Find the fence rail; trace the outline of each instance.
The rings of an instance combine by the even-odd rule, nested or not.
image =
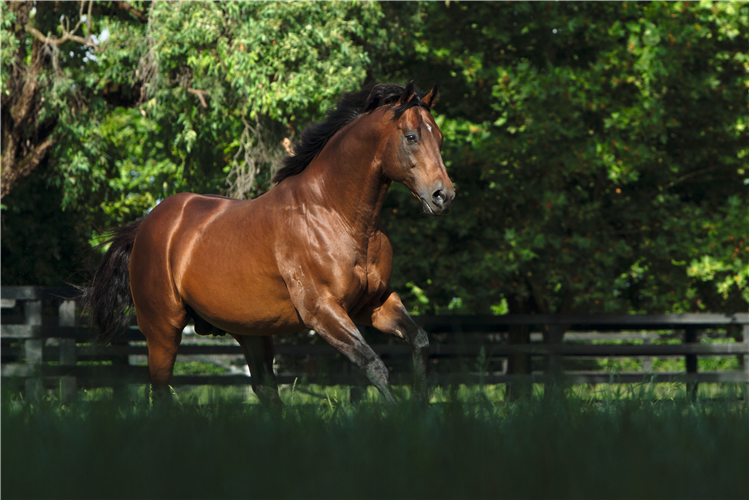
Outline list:
[[[532,383],[548,383],[562,379],[571,384],[662,382],[684,382],[694,395],[698,383],[743,383],[749,396],[749,313],[730,314],[433,316],[418,316],[413,318],[430,333],[430,380],[434,385],[476,381],[520,387]],[[78,291],[73,288],[1,287],[0,299],[3,310],[0,335],[2,342],[2,378],[24,383],[28,397],[36,397],[47,387],[60,387],[64,398],[73,398],[78,388],[120,386],[127,383],[147,383],[148,368],[140,364],[147,358],[147,347],[132,318],[130,327],[125,325],[117,344],[101,347],[90,343],[90,331],[75,309]],[[309,335],[277,337],[278,383],[291,383],[297,378],[334,384],[358,384],[363,380],[344,363],[324,377],[313,368],[319,361],[341,356],[326,343],[309,343]],[[224,359],[242,357],[242,349],[223,340],[188,334],[178,352],[178,362],[192,359],[207,360],[227,368],[227,375],[176,375],[172,385],[248,385],[249,374],[220,361]],[[411,352],[409,346],[369,331],[372,348],[392,367],[391,380],[395,383],[410,383],[410,369],[406,369]],[[626,357],[643,359],[643,371],[612,374],[600,371],[563,369],[568,360]],[[739,359],[739,370],[698,371],[698,356],[733,356]],[[652,358],[684,357],[686,370],[679,372],[652,371]],[[484,359],[485,365],[480,372],[476,369],[465,370],[466,360]],[[700,343],[701,339],[712,336],[734,342]],[[445,369],[461,360],[464,370]],[[652,342],[679,339],[679,344],[656,344]],[[630,343],[611,345],[610,341]]]

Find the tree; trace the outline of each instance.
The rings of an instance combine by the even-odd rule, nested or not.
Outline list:
[[[422,311],[514,312],[642,312],[718,310],[746,310],[749,299],[749,199],[746,192],[747,114],[749,4],[647,4],[433,3],[425,5],[393,5],[387,17],[394,20],[391,36],[412,37],[399,60],[388,59],[378,70],[390,75],[414,75],[419,81],[443,81],[443,99],[438,108],[440,125],[446,136],[443,157],[459,189],[453,212],[446,221],[416,222],[406,193],[389,200],[389,231],[397,245],[398,287],[411,288],[410,305]]]
[[[419,312],[631,312],[746,310],[749,302],[749,233],[747,98],[749,63],[749,3],[299,3],[189,2],[15,3],[2,3],[3,187],[3,283],[28,281],[35,271],[14,269],[44,269],[49,281],[64,275],[60,266],[14,265],[17,248],[36,249],[27,262],[44,261],[44,247],[57,243],[60,261],[77,245],[96,240],[103,230],[141,217],[159,200],[181,190],[252,197],[269,189],[274,162],[305,125],[321,117],[341,93],[374,81],[439,83],[443,92],[435,114],[445,137],[443,157],[459,190],[452,214],[439,220],[424,219],[407,189],[394,185],[382,216],[396,250],[395,285],[411,310]],[[60,222],[38,229],[46,235],[36,247],[29,242],[36,217],[61,211]],[[24,200],[38,200],[38,209]]]
[[[5,3],[3,7],[3,132],[3,154],[4,254],[17,236],[9,219],[19,220],[20,202],[9,196],[26,177],[43,176],[47,187],[61,194],[61,208],[86,219],[77,223],[77,235],[86,241],[105,230],[142,216],[159,200],[176,192],[187,190],[210,193],[228,192],[241,198],[267,190],[272,167],[284,137],[293,138],[297,128],[321,115],[340,93],[360,86],[369,62],[362,41],[378,38],[371,28],[381,14],[378,4],[332,3],[140,3]],[[4,267],[3,282],[13,281],[14,269]],[[258,166],[258,151],[266,154]]]

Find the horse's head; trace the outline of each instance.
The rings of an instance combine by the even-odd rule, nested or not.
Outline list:
[[[438,91],[436,84],[429,94],[421,100],[415,92],[412,81],[405,88],[404,92],[392,109],[395,114],[394,121],[384,153],[383,162],[383,172],[391,180],[403,183],[422,203],[424,211],[430,215],[439,215],[449,212],[456,191],[446,171],[440,152],[443,136],[430,112],[431,107],[437,101]]]

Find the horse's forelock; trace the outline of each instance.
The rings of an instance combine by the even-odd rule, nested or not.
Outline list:
[[[421,107],[430,112],[430,108],[429,104],[423,101],[422,97],[415,92],[413,96],[408,102],[394,106],[392,111],[394,112],[393,119],[398,120],[408,110],[414,107]]]

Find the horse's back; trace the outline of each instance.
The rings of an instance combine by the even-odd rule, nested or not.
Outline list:
[[[157,255],[161,258],[165,258],[171,247],[181,236],[180,232],[191,231],[201,227],[223,209],[226,205],[237,201],[230,198],[210,195],[201,195],[189,193],[179,193],[165,199],[155,207],[144,219],[138,232],[134,246],[133,253],[148,253],[151,260]]]

